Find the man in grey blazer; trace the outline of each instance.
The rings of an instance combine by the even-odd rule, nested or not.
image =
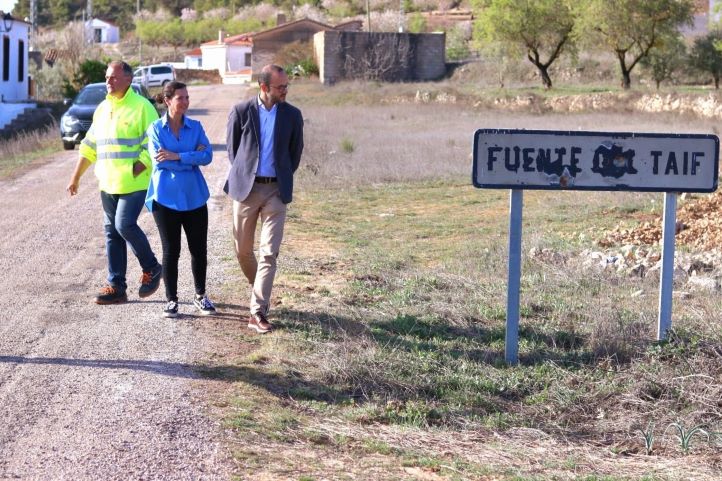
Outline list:
[[[260,333],[268,332],[273,329],[268,320],[271,292],[276,269],[276,261],[283,235],[287,204],[292,201],[293,185],[293,176],[299,165],[303,149],[303,118],[299,109],[285,102],[289,84],[287,73],[278,65],[265,65],[258,78],[260,92],[258,96],[234,106],[229,115],[227,130],[227,149],[231,166],[224,190],[233,200],[233,228],[236,254],[241,268],[252,287],[248,327]],[[258,260],[253,252],[255,231],[259,217],[262,223]]]

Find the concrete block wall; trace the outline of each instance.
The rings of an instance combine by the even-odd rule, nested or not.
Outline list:
[[[443,77],[446,73],[445,50],[445,33],[433,33],[431,34],[415,34],[417,44],[416,51],[417,56],[416,61],[416,75],[418,80],[435,80]]]
[[[437,79],[445,75],[445,34],[418,34],[402,33],[325,31],[314,34],[314,50],[319,68],[320,81],[331,84],[340,79],[371,78],[387,81],[420,81]]]

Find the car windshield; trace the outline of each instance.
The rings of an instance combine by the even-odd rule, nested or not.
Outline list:
[[[99,86],[97,87],[89,87],[83,88],[75,99],[73,103],[77,105],[97,105],[105,99],[107,92],[106,86]]]

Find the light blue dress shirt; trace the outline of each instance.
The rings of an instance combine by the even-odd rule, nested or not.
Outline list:
[[[153,160],[153,169],[145,203],[147,208],[152,211],[153,201],[173,210],[186,211],[197,209],[206,203],[210,195],[207,184],[199,166],[208,165],[212,160],[212,151],[210,143],[200,122],[184,116],[177,139],[169,126],[167,113],[151,124],[147,131],[150,155]],[[157,162],[155,158],[160,148],[179,154],[181,160]],[[200,144],[206,147],[201,151],[196,150]]]
[[[269,111],[258,96],[258,107],[260,122],[260,134],[259,161],[256,175],[266,177],[276,177],[274,148],[274,130],[278,106],[276,103]]]

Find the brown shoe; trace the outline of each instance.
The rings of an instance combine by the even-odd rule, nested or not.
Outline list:
[[[117,304],[127,302],[127,296],[126,291],[113,286],[107,286],[102,288],[99,294],[95,298],[95,303],[100,305],[104,305]]]
[[[248,322],[248,328],[252,329],[261,334],[269,332],[274,328],[268,321],[265,315],[261,313],[257,313],[251,315]]]

